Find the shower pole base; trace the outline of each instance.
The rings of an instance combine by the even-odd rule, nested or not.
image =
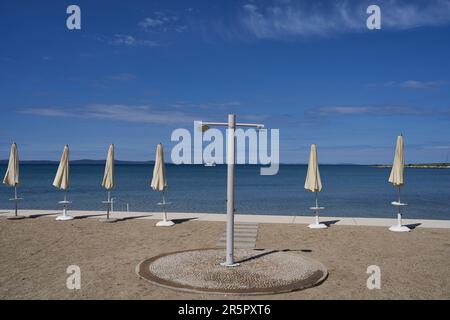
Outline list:
[[[176,224],[172,221],[168,220],[161,220],[163,221],[159,221],[156,225],[156,226],[160,226],[167,227],[173,226]]]
[[[312,223],[314,224],[309,224],[308,227],[312,229],[324,229],[328,228],[327,225],[326,225],[322,223]]]
[[[405,226],[401,226],[395,225],[396,226],[392,226],[388,229],[391,231],[396,232],[408,232],[412,230],[410,229],[409,228]]]
[[[55,220],[58,221],[65,221],[72,220],[75,218],[67,214],[67,206],[73,202],[65,200],[63,201],[59,201],[58,203],[63,205],[64,206],[63,210],[63,214],[56,217]]]

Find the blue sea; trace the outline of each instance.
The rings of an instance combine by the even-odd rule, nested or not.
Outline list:
[[[387,181],[391,169],[352,165],[320,165],[323,189],[319,196],[319,204],[325,206],[322,216],[383,217],[395,217],[395,210],[389,203],[397,198],[397,191]],[[237,213],[244,214],[299,215],[311,215],[308,208],[314,204],[314,195],[303,188],[306,172],[306,165],[281,165],[278,174],[273,176],[261,176],[257,165],[241,165],[236,167],[236,180],[235,204]],[[171,202],[170,211],[185,212],[226,213],[226,166],[205,167],[198,165],[166,165],[169,186],[165,199]],[[409,204],[404,210],[404,218],[441,219],[450,219],[450,169],[427,169],[405,168],[405,185],[402,189],[402,201]],[[116,164],[116,187],[111,195],[116,199],[115,210],[126,210],[127,202],[131,211],[159,211],[157,204],[161,199],[161,193],[151,190],[150,184],[153,167],[151,164]],[[59,209],[57,202],[63,199],[64,192],[53,187],[52,182],[58,165],[22,164],[20,168],[20,179],[19,196],[23,197],[20,207],[30,209]],[[106,199],[106,191],[102,189],[101,184],[104,169],[102,165],[71,164],[71,188],[69,195],[73,209],[88,210],[105,210],[101,201]],[[0,209],[12,208],[12,204],[8,200],[13,194],[13,188],[0,185]],[[0,165],[0,172],[2,176],[6,170],[6,165]]]

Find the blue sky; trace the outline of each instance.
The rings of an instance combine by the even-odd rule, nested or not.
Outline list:
[[[405,136],[406,162],[444,162],[450,150],[450,0],[410,1],[391,0],[387,1],[236,1],[37,1],[29,2],[0,0],[0,34],[2,41],[0,49],[0,159],[7,159],[11,142],[18,142],[21,159],[59,159],[64,144],[70,144],[72,159],[105,159],[108,143],[116,144],[116,158],[124,160],[148,160],[153,158],[156,143],[161,142],[171,148],[170,135],[175,128],[192,129],[194,119],[225,121],[227,113],[236,113],[241,121],[263,122],[268,128],[280,128],[280,160],[284,163],[307,163],[310,143],[317,143],[321,163],[371,163],[392,162],[395,138],[400,132]],[[75,3],[81,7],[81,30],[67,30],[66,25],[66,7]],[[368,30],[366,9],[369,4],[380,5],[382,17],[382,30]]]

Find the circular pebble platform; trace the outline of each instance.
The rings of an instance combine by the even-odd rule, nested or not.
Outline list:
[[[225,249],[198,249],[164,254],[144,260],[136,268],[136,272],[140,277],[160,286],[183,291],[203,293],[233,294],[252,295],[284,293],[308,288],[319,284],[325,280],[328,274],[325,266],[321,263],[297,253],[288,251],[240,249],[235,249],[235,259],[240,265],[236,267],[225,267],[220,265],[225,256]]]

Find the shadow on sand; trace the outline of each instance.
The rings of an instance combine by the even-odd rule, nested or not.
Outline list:
[[[421,225],[423,223],[414,223],[416,224],[412,224],[404,225],[407,227],[412,230],[413,230],[417,227]]]
[[[76,216],[75,215],[74,220],[78,220],[94,217],[102,216],[106,216],[106,212],[105,214],[98,214],[88,215]]]
[[[37,214],[29,215],[28,218],[33,219],[34,219],[47,216],[52,216],[59,215],[62,213],[58,212],[54,212],[56,213],[39,214]]]
[[[185,222],[189,222],[188,221],[199,219],[196,217],[192,218],[186,218],[174,219],[170,220],[176,224],[181,224]]]
[[[329,221],[322,221],[320,222],[324,224],[328,227],[329,227],[334,224],[335,224],[341,220],[331,220]]]
[[[123,221],[131,220],[136,219],[148,217],[153,216],[151,215],[142,215],[140,216],[132,216],[121,218],[118,219],[118,222]]]

